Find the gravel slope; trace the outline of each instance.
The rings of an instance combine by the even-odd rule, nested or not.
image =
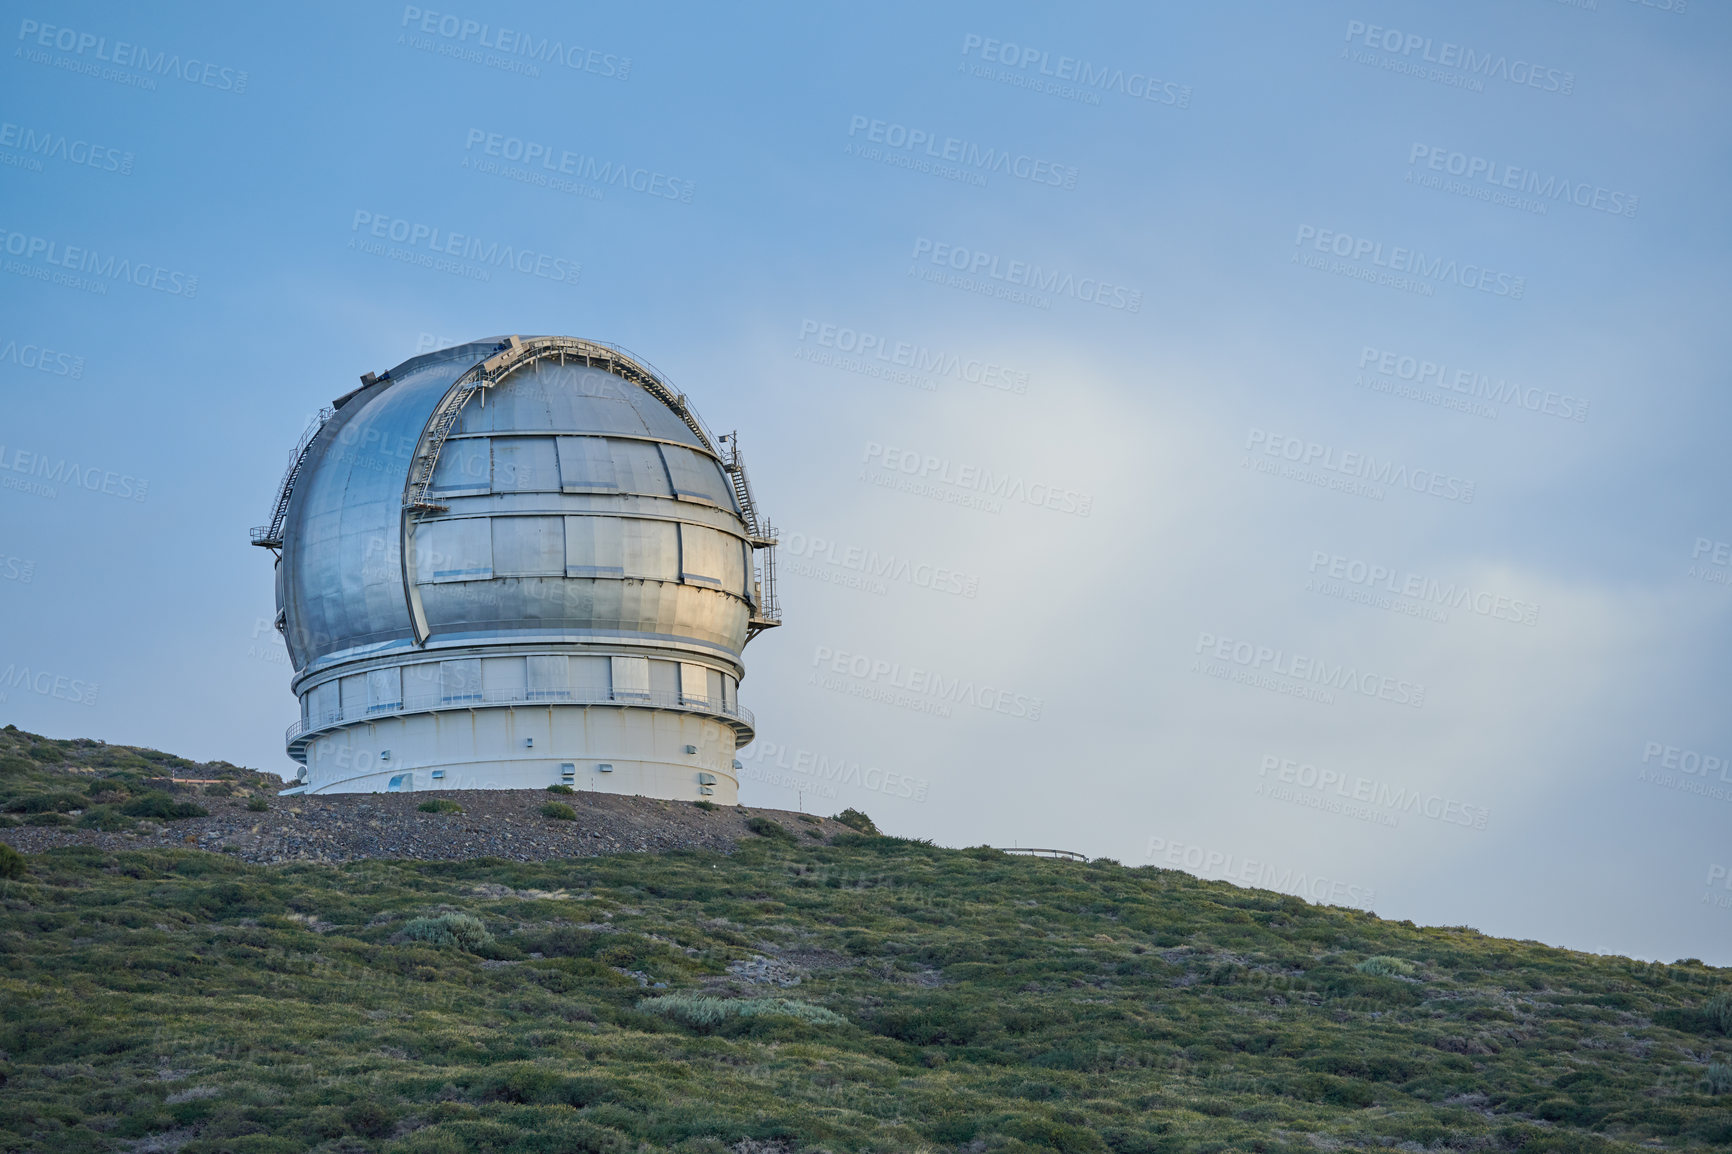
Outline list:
[[[543,791],[495,790],[271,797],[268,812],[249,812],[242,797],[189,796],[211,812],[209,817],[141,823],[136,831],[108,833],[57,826],[18,826],[0,830],[0,838],[22,852],[33,853],[60,846],[87,845],[113,850],[182,844],[234,854],[246,861],[261,863],[301,861],[339,862],[366,859],[456,860],[484,857],[531,861],[632,852],[702,849],[729,852],[740,839],[754,837],[746,823],[757,816],[774,820],[807,843],[826,842],[849,829],[834,821],[786,811],[719,807],[709,812],[689,803],[596,793],[552,794]],[[462,814],[429,814],[416,808],[431,798],[448,798],[462,807]],[[575,809],[576,821],[541,817],[538,808],[553,800]]]

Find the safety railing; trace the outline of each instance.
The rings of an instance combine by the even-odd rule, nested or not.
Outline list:
[[[251,544],[276,550],[282,547],[284,525],[295,484],[305,464],[314,440],[334,414],[334,408],[324,407],[309,422],[296,445],[278,488],[270,519],[267,525],[253,527],[250,531]]]
[[[516,705],[598,705],[663,709],[704,714],[739,724],[749,730],[756,728],[753,712],[740,705],[729,706],[719,700],[708,700],[668,691],[570,688],[549,690],[495,690],[464,694],[431,693],[405,696],[402,701],[328,711],[308,716],[288,727],[284,740],[291,745],[311,734],[337,726],[409,714]]]

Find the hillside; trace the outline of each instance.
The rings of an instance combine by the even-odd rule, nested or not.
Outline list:
[[[824,841],[850,828],[829,819],[772,810],[703,808],[653,799],[602,794],[508,790],[278,797],[284,783],[275,776],[221,762],[198,763],[149,749],[80,739],[53,740],[7,727],[0,730],[0,826],[7,841],[24,853],[79,846],[121,851],[151,845],[189,845],[232,854],[244,861],[277,864],[292,861],[344,862],[363,859],[466,860],[490,855],[513,860],[550,860],[634,850],[710,849],[726,852],[750,832],[753,819],[795,821],[806,838]],[[572,813],[551,821],[540,810],[550,802],[567,806]]]
[[[125,809],[233,802],[249,771],[184,773],[158,755],[7,734],[0,760],[0,805],[21,815],[29,798],[61,792],[84,799],[73,825],[7,825],[0,840],[134,833],[133,846],[73,844],[0,862],[0,1146],[0,1150],[233,1151],[913,1151],[1711,1150],[1732,1147],[1732,986],[1727,972],[1692,962],[1655,966],[1490,938],[1466,928],[1426,928],[1154,868],[1035,860],[845,831],[806,837],[798,819],[758,820],[729,851],[690,849],[569,859],[255,863],[162,840],[153,827],[207,819],[126,815]],[[149,775],[224,778],[229,798],[150,792]],[[151,830],[77,830],[102,808]]]

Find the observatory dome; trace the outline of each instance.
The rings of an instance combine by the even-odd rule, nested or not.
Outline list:
[[[302,715],[286,736],[307,793],[571,786],[665,798],[737,800],[735,749],[753,739],[752,715],[737,702],[744,645],[755,634],[779,623],[774,598],[773,531],[758,518],[735,435],[713,436],[679,394],[642,362],[608,346],[568,337],[508,337],[477,341],[412,358],[339,399],[312,424],[294,454],[271,519],[252,538],[276,555],[277,624],[288,646]]]

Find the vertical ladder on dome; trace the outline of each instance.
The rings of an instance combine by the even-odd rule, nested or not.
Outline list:
[[[764,550],[764,561],[761,569],[754,565],[755,612],[748,622],[748,641],[759,633],[781,624],[776,586],[775,549],[777,542],[773,526],[760,518],[753,499],[736,431],[715,438],[723,450],[721,459],[750,536],[753,550]]]
[[[252,545],[276,550],[282,546],[284,525],[294,487],[309,455],[313,441],[334,413],[333,407],[323,407],[308,424],[295,448],[278,488],[278,495],[268,524],[251,528],[250,535]]]

